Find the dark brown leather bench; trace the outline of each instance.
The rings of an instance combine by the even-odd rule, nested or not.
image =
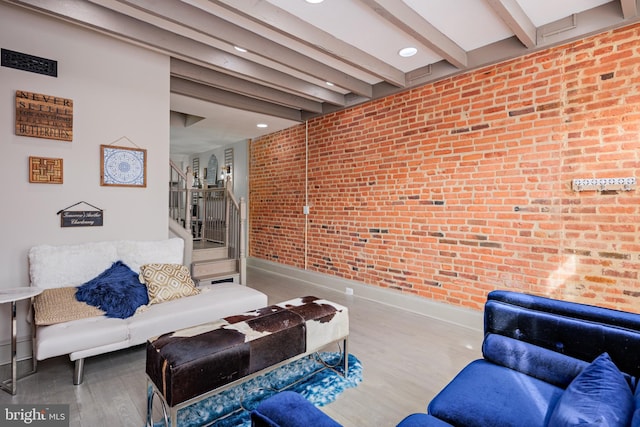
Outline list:
[[[151,339],[147,343],[146,369],[149,385],[148,390],[147,425],[153,425],[152,412],[154,396],[160,397],[165,424],[176,427],[178,410],[279,366],[315,352],[331,343],[344,341],[343,350],[344,371],[346,376],[348,359],[347,340],[349,331],[348,308],[310,295],[194,327],[176,331]]]

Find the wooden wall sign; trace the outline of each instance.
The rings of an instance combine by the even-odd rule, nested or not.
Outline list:
[[[46,158],[29,156],[29,183],[63,184],[63,159],[57,158]]]
[[[61,211],[61,227],[70,227],[93,226],[103,226],[103,211],[97,211]]]
[[[16,114],[15,131],[16,135],[50,139],[65,141],[72,141],[73,135],[73,101],[70,99],[18,90],[16,93]]]

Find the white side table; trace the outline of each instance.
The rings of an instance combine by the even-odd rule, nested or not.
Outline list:
[[[17,371],[17,333],[16,310],[16,302],[22,300],[32,298],[41,293],[43,289],[32,287],[21,287],[15,288],[0,289],[0,303],[11,303],[11,324],[10,328],[11,332],[11,378],[0,382],[0,389],[1,389],[13,395],[16,395]],[[32,358],[34,357],[32,347]]]

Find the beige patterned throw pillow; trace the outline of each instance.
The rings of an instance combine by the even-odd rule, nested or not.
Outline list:
[[[189,271],[186,266],[179,264],[146,264],[141,267],[139,278],[141,282],[146,284],[149,298],[149,304],[156,304],[188,296],[199,294],[200,290],[196,288]]]

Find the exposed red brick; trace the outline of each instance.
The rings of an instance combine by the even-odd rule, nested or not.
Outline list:
[[[636,192],[573,192],[570,182],[575,178],[634,177],[640,166],[640,62],[640,24],[636,24],[457,76],[308,121],[308,185],[305,189],[305,125],[297,126],[250,142],[250,256],[465,307],[481,309],[489,290],[510,289],[640,312],[640,287],[637,282],[640,265],[640,198]],[[312,212],[306,217],[301,211],[306,203]]]

